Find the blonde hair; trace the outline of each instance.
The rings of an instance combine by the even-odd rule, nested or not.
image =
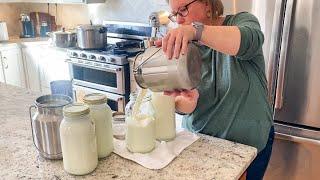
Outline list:
[[[199,0],[202,2],[206,2],[210,4],[211,4],[211,15],[212,19],[215,19],[222,15],[223,15],[224,11],[224,6],[221,0]],[[169,4],[169,0],[166,0],[168,4]]]

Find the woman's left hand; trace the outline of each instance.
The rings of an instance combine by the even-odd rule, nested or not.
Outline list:
[[[195,30],[193,26],[191,25],[181,25],[177,28],[169,30],[165,37],[162,40],[162,47],[164,52],[168,58],[168,59],[172,59],[172,57],[174,57],[178,60],[180,53],[183,55],[187,52],[187,48],[188,42],[193,40],[195,37]]]

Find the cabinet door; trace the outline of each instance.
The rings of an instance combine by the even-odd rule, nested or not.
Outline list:
[[[0,82],[5,83],[4,72],[3,64],[1,50],[0,52]]]
[[[27,88],[32,90],[35,91],[41,91],[40,81],[39,72],[39,65],[40,53],[42,49],[42,48],[38,46],[34,46],[36,47],[31,47],[23,48],[22,51],[24,59],[25,64],[26,80],[27,84]]]
[[[15,48],[11,49],[1,50],[2,58],[2,63],[4,71],[5,78],[5,82],[8,84],[26,88],[25,87],[25,80],[24,76],[25,76],[24,72],[22,59],[21,50],[20,48]]]
[[[40,59],[40,71],[41,77],[40,75],[41,82],[41,86],[44,88],[50,88],[50,83],[51,81],[60,80],[70,80],[69,68],[68,63],[64,62],[67,58],[67,54],[65,50],[56,49],[56,48],[47,47],[43,52]]]

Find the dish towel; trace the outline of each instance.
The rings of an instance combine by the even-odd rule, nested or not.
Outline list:
[[[176,138],[170,142],[160,141],[162,142],[157,141],[156,146],[154,150],[148,153],[133,153],[127,150],[125,140],[122,140],[114,138],[114,150],[113,152],[124,158],[131,160],[149,169],[161,169],[165,167],[176,157],[186,148],[199,139],[197,135],[185,130],[176,133]]]

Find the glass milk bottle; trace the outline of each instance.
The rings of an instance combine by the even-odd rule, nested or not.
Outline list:
[[[83,100],[88,106],[89,104],[90,111],[90,115],[95,124],[95,128],[97,140],[97,144],[98,156],[99,158],[103,158],[107,156],[112,152],[114,148],[113,143],[112,119],[112,111],[110,107],[106,104],[107,100],[107,98],[105,95],[97,93],[93,93],[84,96]]]
[[[155,147],[156,140],[155,139],[155,128],[154,111],[152,105],[150,101],[151,99],[150,95],[148,95],[142,99],[141,103],[138,103],[138,97],[135,102],[131,96],[130,100],[134,107],[138,104],[142,104],[139,106],[139,110],[136,114],[133,108],[126,107],[126,145],[127,149],[131,152],[138,153],[146,153],[152,151]]]
[[[63,112],[64,118],[60,125],[60,133],[61,143],[63,158],[63,164],[64,168],[68,173],[76,175],[82,175],[87,174],[93,171],[97,167],[98,161],[97,145],[96,142],[95,127],[94,123],[90,120],[89,113],[90,112],[89,107],[83,104],[78,103],[74,104],[68,105],[63,108]]]
[[[169,141],[174,139],[176,135],[176,131],[175,110],[175,101],[174,97],[165,95],[164,96],[163,92],[152,92],[152,99],[151,101],[154,108],[155,112],[156,139],[159,140],[165,141]]]

